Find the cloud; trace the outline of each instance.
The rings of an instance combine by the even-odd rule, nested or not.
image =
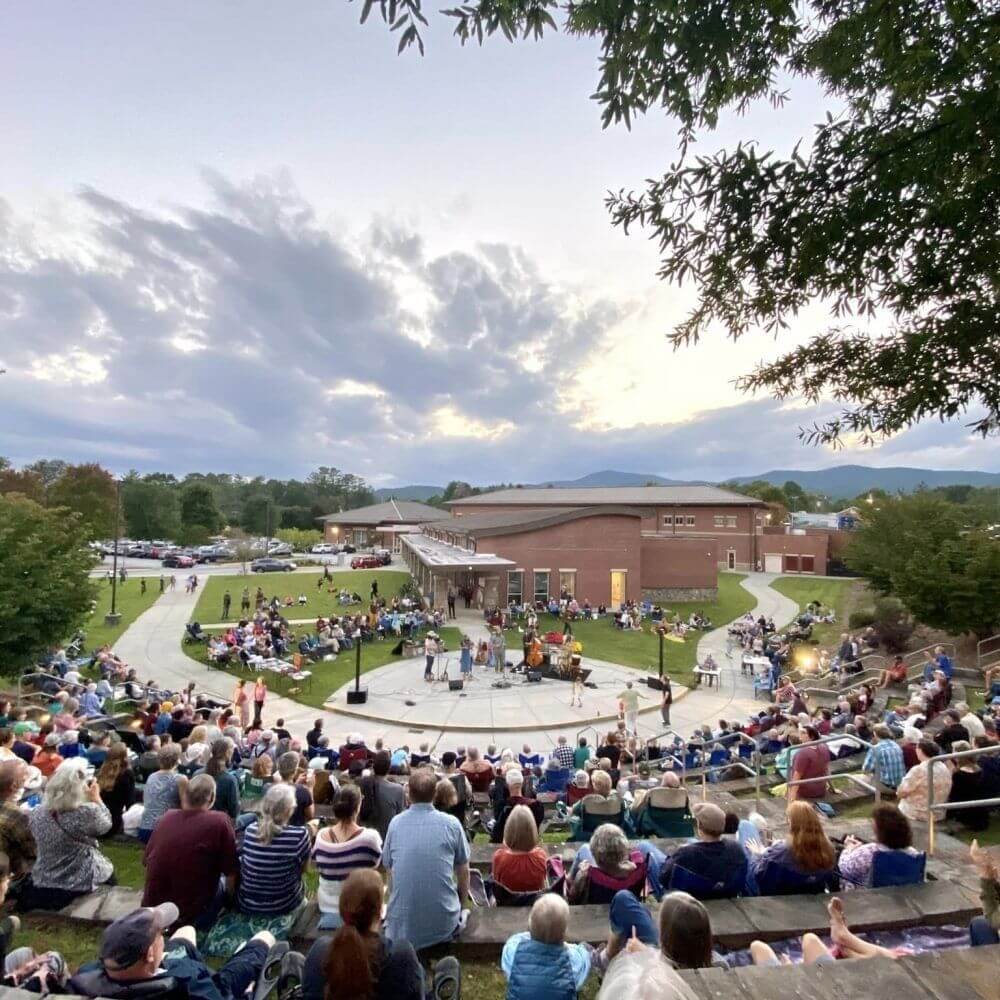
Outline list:
[[[22,223],[0,199],[0,365],[9,369],[1,384],[0,452],[20,462],[46,455],[102,461],[117,469],[214,470],[278,476],[301,475],[318,464],[333,464],[375,477],[425,482],[462,478],[482,482],[570,477],[600,468],[623,468],[683,478],[720,478],[779,465],[830,465],[830,455],[798,445],[795,427],[823,415],[762,400],[746,402],[718,390],[725,379],[708,355],[684,369],[664,361],[663,329],[648,324],[649,302],[625,302],[547,279],[543,269],[523,248],[498,242],[456,247],[432,255],[420,233],[379,218],[360,233],[326,228],[285,174],[240,184],[208,172],[209,207],[184,206],[154,213],[88,187],[66,217],[85,213],[87,228],[44,234]],[[878,461],[932,453],[940,464],[990,465],[986,448],[953,425],[934,424],[900,435],[880,449]],[[688,397],[738,405],[699,412],[686,407]],[[655,401],[684,399],[664,421]],[[643,366],[643,346],[657,362]],[[628,407],[641,394],[644,407]],[[631,362],[622,366],[626,342]]]

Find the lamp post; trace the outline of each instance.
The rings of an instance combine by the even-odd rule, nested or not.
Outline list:
[[[347,690],[347,704],[364,704],[367,700],[367,689],[362,689],[360,685],[361,663],[361,651],[362,641],[361,630],[357,629],[353,636],[356,644],[355,685],[354,690]]]
[[[659,670],[659,677],[662,690],[662,682],[664,667],[664,634],[661,622],[661,626],[657,631],[659,643],[659,660],[658,664]]]
[[[105,617],[105,625],[114,626],[119,624],[121,616],[116,609],[116,599],[118,576],[117,566],[120,531],[120,481],[116,478],[115,485],[116,508],[115,512],[113,553],[112,590],[110,612]]]

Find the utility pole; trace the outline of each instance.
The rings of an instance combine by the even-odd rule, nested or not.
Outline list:
[[[105,624],[115,626],[120,622],[121,616],[116,609],[116,597],[118,577],[117,567],[120,531],[120,482],[116,477],[115,484],[115,493],[116,503],[114,527],[113,558],[112,589],[110,613],[105,616]]]

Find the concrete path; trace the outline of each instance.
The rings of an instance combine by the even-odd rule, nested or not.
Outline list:
[[[231,697],[235,678],[191,659],[182,651],[181,638],[199,597],[176,591],[164,594],[128,628],[116,644],[116,651],[132,666],[143,680],[152,679],[175,688],[195,680],[200,690],[226,700]],[[687,735],[698,725],[732,717],[742,718],[754,709],[752,683],[740,675],[738,656],[727,657],[727,625],[706,634],[698,642],[697,659],[701,663],[710,651],[723,670],[719,688],[697,688],[675,703],[672,713],[672,728]],[[362,729],[369,742],[380,736],[390,745],[427,743],[444,748],[469,742],[465,734],[413,729],[403,724],[367,723],[270,694],[265,707],[265,723],[282,717],[290,731],[303,735],[317,717],[326,716],[326,729],[335,740],[348,731]],[[764,614],[780,625],[790,621],[798,611],[797,604],[769,587],[776,575],[757,573],[748,575],[740,584],[756,598],[755,615]],[[481,732],[470,738],[484,745],[488,742],[517,746],[525,742],[540,749],[553,745],[558,734],[574,738],[581,729],[577,726],[513,732],[498,730],[492,733]],[[640,715],[639,732],[646,737],[660,733],[664,728],[657,712]],[[457,624],[478,639],[486,631],[479,616],[461,614]],[[585,733],[592,739],[597,730]]]

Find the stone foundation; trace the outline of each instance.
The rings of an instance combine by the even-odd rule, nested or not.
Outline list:
[[[698,601],[703,602],[716,602],[718,595],[717,587],[689,588],[673,587],[671,588],[649,589],[642,589],[642,598],[654,603]]]

